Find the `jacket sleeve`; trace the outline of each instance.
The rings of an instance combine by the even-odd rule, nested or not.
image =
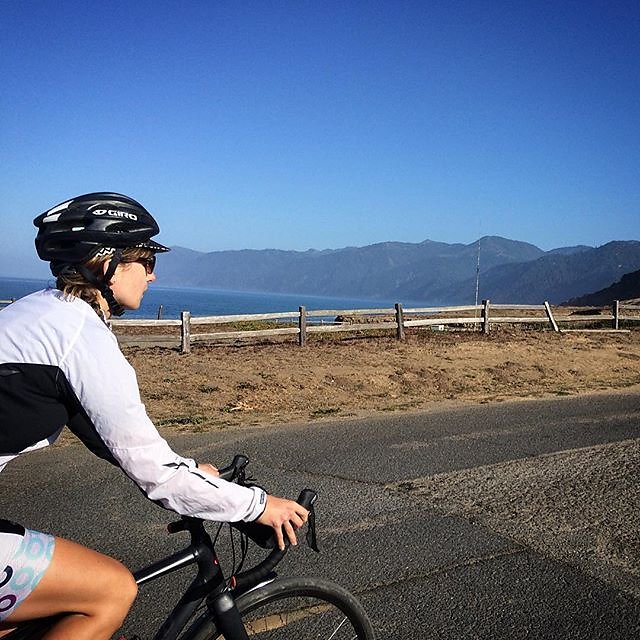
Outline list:
[[[140,488],[148,498],[177,513],[217,521],[251,521],[260,516],[266,505],[266,494],[262,489],[242,487],[199,471],[194,460],[176,454],[151,422],[141,401],[135,372],[123,356],[115,338],[105,326],[95,325],[89,320],[67,352],[61,365],[70,387],[86,419],[77,418],[74,422],[75,431],[81,425],[85,441],[91,450],[119,466]]]

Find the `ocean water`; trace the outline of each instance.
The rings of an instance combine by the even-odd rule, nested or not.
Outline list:
[[[157,318],[159,309],[162,304],[162,318],[167,319],[178,319],[183,310],[190,311],[193,316],[224,315],[297,311],[299,306],[304,306],[309,310],[336,310],[392,308],[394,301],[351,298],[313,296],[304,294],[284,294],[244,292],[189,288],[169,288],[151,285],[145,295],[139,311],[126,311],[125,318]],[[40,280],[9,278],[0,278],[0,300],[16,299],[35,291],[53,285],[53,280]],[[402,302],[407,306],[421,306],[417,302],[395,301]]]

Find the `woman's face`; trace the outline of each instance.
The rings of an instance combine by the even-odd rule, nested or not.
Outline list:
[[[147,273],[147,259],[143,258],[139,261],[133,262],[122,262],[118,265],[114,274],[111,280],[110,287],[116,299],[125,309],[134,310],[139,308],[144,294],[149,284],[157,279],[153,272]]]

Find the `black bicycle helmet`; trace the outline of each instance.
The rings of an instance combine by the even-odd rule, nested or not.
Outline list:
[[[120,248],[141,247],[156,252],[163,252],[169,249],[150,239],[159,232],[159,227],[153,217],[141,204],[129,197],[116,193],[100,192],[83,195],[64,202],[46,211],[34,219],[34,225],[39,228],[35,242],[37,253],[42,260],[64,264],[79,264],[85,262],[103,248]]]
[[[170,251],[166,247],[150,239],[160,231],[153,217],[140,203],[125,195],[108,192],[98,192],[79,196],[55,206],[36,217],[33,222],[38,229],[35,245],[38,255],[42,260],[49,261],[54,277],[65,271],[77,271],[98,288],[106,299],[113,315],[122,315],[124,309],[116,301],[108,284],[122,256],[122,250],[129,248],[145,248],[155,253]],[[100,252],[111,255],[111,263],[103,278],[96,277],[83,264]]]

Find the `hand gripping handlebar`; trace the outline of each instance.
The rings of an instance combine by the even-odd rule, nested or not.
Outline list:
[[[273,549],[265,559],[253,568],[232,577],[231,585],[235,593],[241,593],[261,582],[271,574],[273,569],[284,557],[291,543],[285,540],[285,550],[277,549],[273,528],[255,522],[245,523],[232,523],[232,526],[246,534],[252,539],[265,548]],[[308,528],[306,539],[311,548],[318,552],[315,528],[315,516],[314,505],[318,497],[316,492],[310,489],[303,489],[298,497],[297,502],[309,511]],[[256,533],[263,542],[256,541]]]
[[[254,567],[231,578],[231,586],[237,594],[246,591],[261,582],[271,574],[274,568],[284,557],[291,543],[285,540],[285,550],[278,549],[274,531],[271,527],[255,522],[238,522],[230,523],[232,527],[245,534],[261,547],[272,550],[264,560]],[[314,505],[318,497],[316,492],[310,489],[303,489],[298,497],[297,502],[309,511],[306,539],[308,545],[315,551],[319,551],[316,538]],[[249,458],[244,455],[236,455],[230,465],[219,469],[219,477],[225,480],[245,485],[245,469],[249,462]],[[170,533],[189,530],[193,538],[203,532],[201,519],[184,516],[180,520],[169,524],[167,528]]]

